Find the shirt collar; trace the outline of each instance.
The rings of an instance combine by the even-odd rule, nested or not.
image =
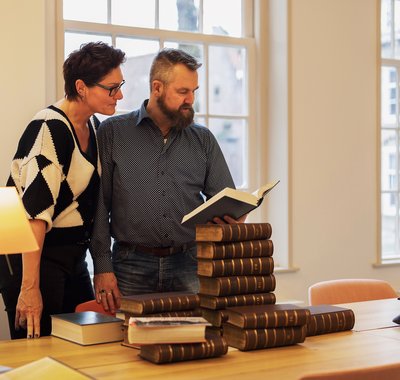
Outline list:
[[[146,99],[142,104],[140,110],[139,108],[139,113],[138,117],[136,121],[136,126],[138,126],[143,120],[147,118],[147,119],[151,119],[146,109],[149,99]]]

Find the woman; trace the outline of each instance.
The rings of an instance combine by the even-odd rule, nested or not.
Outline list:
[[[98,123],[94,113],[112,115],[115,111],[117,101],[123,98],[121,87],[124,83],[120,66],[125,60],[125,53],[102,42],[83,44],[80,49],[71,53],[64,63],[65,98],[38,113],[29,124],[21,138],[11,168],[11,174],[7,185],[16,187],[20,194],[33,231],[40,247],[38,251],[20,255],[11,255],[12,275],[3,257],[0,262],[1,290],[8,314],[11,335],[12,339],[25,337],[32,338],[51,334],[51,314],[73,312],[77,304],[94,298],[93,290],[85,259],[93,220],[100,171],[95,130]]]

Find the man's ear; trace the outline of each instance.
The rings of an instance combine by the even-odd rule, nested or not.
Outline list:
[[[159,97],[162,95],[164,88],[164,83],[158,80],[153,80],[152,85],[152,91],[155,96]]]

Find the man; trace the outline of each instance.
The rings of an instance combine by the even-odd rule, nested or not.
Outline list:
[[[99,148],[102,165],[102,178],[97,212],[91,244],[95,275],[94,282],[97,302],[102,303],[105,309],[114,311],[119,305],[120,291],[123,295],[168,291],[198,291],[197,267],[194,226],[181,225],[182,217],[204,202],[202,194],[208,199],[227,186],[235,186],[220,148],[215,138],[208,129],[193,123],[194,112],[192,107],[198,85],[197,69],[201,66],[193,57],[178,49],[163,49],[154,59],[150,73],[150,98],[144,102],[140,109],[125,115],[112,117],[103,122],[98,131]],[[238,223],[227,215],[223,220],[215,218],[214,223]],[[114,238],[111,262],[110,240]]]

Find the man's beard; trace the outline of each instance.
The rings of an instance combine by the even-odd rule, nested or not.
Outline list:
[[[168,118],[172,125],[174,127],[178,130],[182,130],[189,126],[193,122],[194,116],[194,110],[190,105],[186,104],[181,105],[178,110],[172,110],[168,108],[164,101],[165,97],[161,96],[162,97],[157,98],[157,103],[159,108],[164,115]],[[186,115],[181,111],[186,110]]]

